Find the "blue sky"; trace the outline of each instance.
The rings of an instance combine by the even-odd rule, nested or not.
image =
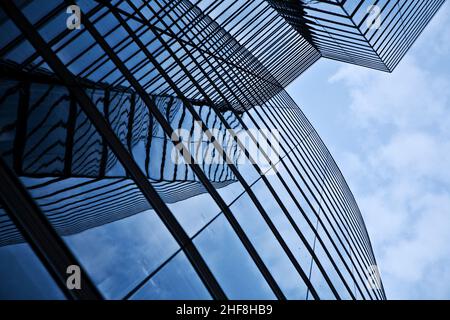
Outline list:
[[[447,1],[392,75],[324,59],[315,64],[289,87],[288,91],[306,114],[329,148],[355,196],[366,222],[389,299],[450,299],[450,103],[450,5]]]

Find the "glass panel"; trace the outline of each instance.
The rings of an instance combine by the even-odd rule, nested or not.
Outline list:
[[[220,216],[203,232],[194,240],[194,244],[196,245],[225,292],[230,299],[272,299],[276,298],[254,263],[224,217]]]
[[[211,297],[186,257],[181,251],[160,270],[138,291],[130,298],[134,300],[148,300],[159,299],[163,300],[192,299],[211,299]]]
[[[245,193],[232,204],[231,209],[236,213],[236,217],[246,232],[247,235],[265,263],[276,281],[288,299],[305,299],[306,293],[306,286],[303,281],[272,232],[264,221],[247,194]],[[282,235],[286,233],[284,229],[277,229]],[[271,215],[273,214],[272,207],[270,206],[265,208],[270,210]],[[305,274],[308,270],[304,268]]]
[[[35,299],[65,299],[65,297],[46,269],[30,247],[18,233],[18,231],[0,204],[0,300]]]

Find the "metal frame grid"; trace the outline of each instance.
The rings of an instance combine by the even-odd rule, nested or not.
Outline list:
[[[197,242],[220,220],[233,233],[273,298],[284,299],[294,296],[283,280],[284,273],[271,262],[280,258],[308,299],[386,299],[384,289],[372,289],[367,282],[367,270],[377,262],[359,209],[342,175],[322,141],[299,108],[283,88],[320,57],[313,34],[303,34],[283,21],[270,4],[260,1],[144,1],[126,0],[85,2],[81,3],[83,28],[74,32],[65,29],[65,9],[74,2],[54,0],[33,11],[34,1],[1,2],[1,22],[8,30],[0,46],[2,79],[1,106],[11,106],[18,112],[0,123],[1,133],[13,137],[1,149],[1,176],[10,180],[10,190],[2,192],[2,205],[12,221],[0,224],[2,246],[24,240],[32,244],[69,298],[103,298],[93,281],[87,277],[88,285],[75,296],[62,285],[62,266],[78,253],[60,238],[152,209],[167,232],[177,244],[177,249],[124,292],[112,297],[132,299],[182,253],[212,299],[234,298],[225,279],[220,278],[209,256]],[[207,198],[218,212],[201,220],[201,226],[193,231],[180,221],[178,213],[171,205],[201,194]],[[209,150],[223,156],[224,164],[216,167],[198,164],[198,156],[177,134],[180,126],[192,131],[199,130]],[[266,134],[259,140],[251,133],[246,137],[262,156],[265,166],[255,161],[245,168],[239,166],[234,159],[240,154],[253,161],[254,155],[239,133],[252,129],[278,129],[281,133],[278,150]],[[30,226],[34,218],[45,222],[45,228],[53,238],[42,240]],[[165,152],[173,147],[186,162],[180,166],[168,166]],[[234,154],[226,153],[218,135],[225,130],[231,133]],[[253,224],[263,226],[265,239],[272,241],[274,249],[268,250],[252,230]],[[162,140],[162,158],[151,157],[151,141],[156,137]],[[252,224],[247,224],[237,204],[244,203]],[[18,201],[25,204],[29,213],[24,219],[18,210]],[[262,144],[266,144],[279,159],[275,164]],[[85,136],[90,148],[75,147]],[[34,110],[43,110],[39,121],[30,116]],[[225,191],[230,186],[237,192],[231,199]],[[145,145],[143,154],[135,153],[140,142]],[[61,262],[58,252],[63,252],[68,258]]]
[[[388,72],[392,72],[435,14],[446,0],[434,0],[430,1],[420,0],[336,0],[324,1],[298,0],[271,0],[269,1],[292,26],[309,41],[324,57]]]

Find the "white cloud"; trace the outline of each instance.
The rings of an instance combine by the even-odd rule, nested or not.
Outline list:
[[[446,108],[450,100],[450,80],[444,76],[436,76],[431,72],[422,68],[417,60],[412,57],[405,57],[402,65],[391,74],[377,72],[350,65],[346,65],[340,68],[338,72],[330,78],[330,83],[342,82],[349,87],[352,101],[351,110],[356,120],[361,126],[368,127],[375,125],[385,125],[406,128],[411,127],[416,128],[420,127],[427,128],[436,125],[436,119],[449,118]]]
[[[445,27],[450,21],[450,5],[447,4],[440,13],[414,49],[391,75],[344,64],[328,81],[333,85],[343,85],[349,93],[350,104],[345,111],[349,122],[344,125],[351,126],[361,134],[352,138],[357,147],[335,155],[358,202],[366,221],[389,298],[450,298],[450,65],[447,57],[450,52],[450,34]]]

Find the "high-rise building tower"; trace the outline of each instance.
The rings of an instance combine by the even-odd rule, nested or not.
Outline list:
[[[284,88],[321,57],[329,58],[391,72],[445,0],[322,1],[278,0],[117,0],[111,1],[19,0],[0,2],[0,294],[0,298],[149,299],[386,299],[367,231],[354,197],[322,140]],[[80,289],[76,280],[68,288],[68,276],[81,270]]]

